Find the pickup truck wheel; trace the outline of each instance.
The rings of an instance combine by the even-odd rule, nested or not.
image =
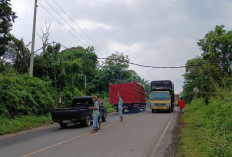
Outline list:
[[[60,127],[63,129],[67,128],[67,124],[65,123],[60,123]]]
[[[84,126],[88,127],[89,125],[90,127],[91,123],[90,117],[91,116],[87,115],[85,120],[83,124],[84,124]]]
[[[105,122],[107,117],[107,113],[104,113],[102,118],[102,122]]]
[[[155,113],[157,111],[154,109],[152,109],[152,113]]]

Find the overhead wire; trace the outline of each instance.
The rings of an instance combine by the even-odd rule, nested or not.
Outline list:
[[[74,24],[78,27],[83,34],[85,34],[86,37],[92,41],[95,45],[96,46],[97,46],[102,50],[105,52],[103,48],[88,35],[77,23],[78,22],[75,22],[63,8],[54,0],[53,1],[63,12]]]
[[[172,69],[183,68],[195,66],[200,66],[204,64],[206,63],[198,64],[189,65],[179,66],[171,66],[163,67],[165,66],[160,67],[162,66],[158,67],[160,66],[155,66],[145,65],[134,63],[125,61],[121,61],[121,62],[125,62],[129,64],[142,67],[146,68],[150,68],[163,69]],[[97,58],[100,59],[106,60],[108,58]]]
[[[132,65],[139,66],[144,68],[148,68],[163,69],[173,69],[182,68],[191,67],[200,66],[206,63],[196,64],[189,65],[179,66],[170,66],[164,67],[144,65],[130,62],[125,61],[121,61],[119,62],[124,62]],[[68,47],[61,44],[53,41],[53,42],[47,44],[33,52],[34,53],[36,53],[40,50],[49,45],[53,43],[60,44],[60,46],[65,48],[66,49],[71,49],[69,48]],[[105,60],[108,58],[101,58],[97,57],[98,60]],[[31,54],[28,55],[24,57],[25,58],[31,55]],[[23,59],[22,57],[21,61]]]
[[[54,12],[56,12],[56,13],[68,26],[82,38],[82,40],[84,40],[87,44],[87,45],[91,46],[93,44],[91,44],[81,36],[81,34],[74,29],[73,26],[68,23],[59,13],[47,0],[44,1],[51,7]],[[84,44],[82,41],[81,42]]]
[[[62,23],[53,15],[38,1],[39,5],[42,6],[43,9],[51,16],[61,25],[65,28],[65,30],[71,34],[74,38],[81,42],[83,42],[78,38],[77,38],[75,34],[74,34],[65,27],[63,23]]]

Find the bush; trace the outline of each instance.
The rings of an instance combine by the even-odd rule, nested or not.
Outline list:
[[[75,96],[76,97],[83,96],[83,95],[77,88],[71,87],[68,87],[64,88],[64,89],[62,93],[62,100],[61,107],[67,107],[71,106],[72,100]]]
[[[26,74],[22,75],[21,75],[14,73],[6,73],[4,74],[0,74],[0,113],[1,117],[13,117],[19,115],[30,115],[32,114],[39,115],[47,113],[53,108],[55,103],[52,97],[53,88],[51,87],[50,83],[47,83],[43,81],[38,78],[32,77]]]
[[[185,124],[181,131],[181,142],[180,149],[183,154],[179,156],[216,156],[221,157],[228,156],[232,156],[232,110],[231,101],[227,101],[232,99],[232,97],[227,94],[223,96],[226,99],[220,100],[221,96],[217,98],[210,99],[210,102],[207,106],[204,102],[204,99],[196,99],[192,101],[190,105],[186,107],[186,114],[182,118],[182,120]]]

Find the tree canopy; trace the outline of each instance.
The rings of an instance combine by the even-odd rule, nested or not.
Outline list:
[[[14,21],[16,17],[17,17],[15,12],[13,12],[11,7],[10,0],[1,0],[0,3],[0,56],[1,56],[6,52],[8,43],[11,39],[10,31],[12,27]]]

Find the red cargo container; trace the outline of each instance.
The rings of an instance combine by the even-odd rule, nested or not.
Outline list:
[[[109,87],[110,105],[111,103],[113,107],[117,109],[118,105],[118,99],[119,101],[118,95],[121,96],[123,96],[123,111],[126,109],[130,111],[134,111],[139,112],[140,108],[141,109],[145,110],[146,106],[146,96],[144,88],[142,85],[136,82],[132,82],[134,83],[128,83],[114,84],[110,84]]]

